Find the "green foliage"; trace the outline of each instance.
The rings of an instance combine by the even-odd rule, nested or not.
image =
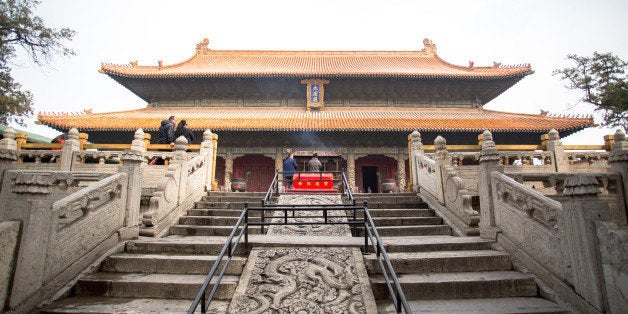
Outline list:
[[[626,131],[628,127],[628,78],[626,74],[626,69],[628,62],[624,61],[610,53],[602,53],[594,52],[593,57],[582,57],[575,55],[568,55],[568,59],[574,62],[575,66],[556,70],[552,73],[555,75],[560,75],[561,79],[565,80],[569,83],[565,86],[570,89],[574,89],[583,91],[584,95],[581,100],[595,105],[597,111],[602,111],[603,115],[603,120],[602,124],[610,127],[619,127]]]
[[[0,0],[0,123],[7,124],[12,121],[23,124],[23,118],[32,114],[32,94],[28,91],[24,91],[19,83],[15,82],[11,74],[10,62],[16,55],[16,47],[20,47],[26,51],[32,61],[37,65],[42,66],[46,64],[56,55],[69,56],[75,53],[62,43],[66,40],[71,40],[76,32],[68,28],[56,29],[46,27],[42,19],[33,15],[32,9],[41,3],[37,0]]]

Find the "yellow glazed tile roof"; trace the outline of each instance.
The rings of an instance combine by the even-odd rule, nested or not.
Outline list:
[[[401,131],[410,132],[414,130],[425,131],[466,131],[481,132],[485,130],[508,132],[534,132],[547,131],[553,128],[559,131],[578,129],[594,125],[592,117],[563,117],[538,114],[518,114],[480,109],[448,108],[327,108],[321,112],[307,112],[302,108],[225,108],[191,107],[149,108],[118,112],[98,113],[86,112],[77,114],[59,113],[38,113],[39,123],[58,129],[65,130],[75,127],[82,131],[99,130],[110,130],[114,131],[142,129],[146,131],[154,131],[158,129],[161,121],[172,115],[180,119],[186,119],[191,129],[199,131],[209,129],[213,131]]]
[[[138,78],[210,77],[364,77],[434,78],[491,79],[495,78],[522,77],[534,72],[529,64],[511,66],[503,66],[498,63],[485,67],[475,67],[471,61],[468,66],[454,65],[443,60],[436,54],[436,46],[428,39],[424,40],[425,48],[419,51],[290,51],[248,50],[212,50],[207,48],[209,41],[206,39],[197,45],[196,52],[192,57],[180,63],[165,65],[160,61],[154,66],[138,65],[137,60],[124,65],[103,63],[99,72],[109,75]]]

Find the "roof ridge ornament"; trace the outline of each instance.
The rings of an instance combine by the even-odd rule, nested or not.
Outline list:
[[[208,53],[210,49],[208,47],[209,43],[209,39],[207,38],[203,38],[203,40],[196,45],[196,54],[206,54]]]
[[[435,55],[436,53],[436,46],[430,39],[426,38],[423,39],[424,49],[421,50],[430,55]]]

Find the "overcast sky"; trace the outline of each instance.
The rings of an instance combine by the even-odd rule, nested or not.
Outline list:
[[[146,103],[107,76],[98,72],[101,62],[124,64],[137,59],[140,65],[157,65],[158,59],[167,64],[180,62],[193,55],[196,44],[206,37],[210,40],[209,49],[296,50],[419,50],[423,48],[422,40],[427,37],[437,44],[437,54],[446,61],[466,67],[470,59],[478,66],[492,65],[493,61],[509,64],[530,63],[535,71],[484,107],[493,110],[538,114],[542,108],[550,113],[593,114],[592,106],[577,102],[581,95],[566,89],[563,82],[551,74],[553,70],[570,65],[565,59],[568,54],[591,55],[595,51],[613,53],[628,61],[628,1],[561,1],[540,0],[516,1],[501,0],[487,1],[346,1],[342,0],[296,1],[166,1],[112,0],[102,1],[44,0],[35,11],[51,27],[68,27],[77,31],[76,38],[67,45],[76,51],[76,55],[69,58],[55,58],[50,67],[38,68],[25,58],[17,59],[13,74],[16,80],[33,93],[36,112],[81,112],[87,108],[97,112],[129,110],[146,107]],[[602,135],[615,133],[609,129],[592,128],[563,139],[564,144],[603,144]],[[29,130],[46,135],[58,134],[51,129],[43,126],[30,126]]]

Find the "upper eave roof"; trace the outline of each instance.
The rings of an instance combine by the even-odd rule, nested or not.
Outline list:
[[[314,111],[308,112],[300,108],[273,107],[253,108],[249,107],[227,108],[187,107],[149,108],[127,111],[100,113],[85,112],[78,114],[70,114],[38,113],[38,122],[64,131],[74,127],[82,131],[133,131],[140,128],[146,131],[155,131],[159,128],[161,121],[171,115],[187,120],[190,129],[198,131],[209,129],[213,131],[397,131],[410,132],[414,130],[423,131],[450,131],[482,132],[487,129],[496,132],[546,132],[552,128],[560,131],[577,130],[594,125],[592,117],[568,117],[550,116],[543,114],[520,114],[479,109],[449,108],[326,108],[323,112]]]
[[[135,60],[126,65],[103,63],[99,72],[110,75],[135,78],[232,77],[375,77],[398,78],[440,78],[485,79],[520,77],[533,73],[530,65],[503,66],[497,63],[489,67],[474,67],[473,62],[466,66],[454,65],[443,60],[436,54],[436,46],[428,39],[423,40],[425,48],[419,51],[301,51],[237,50],[212,50],[208,48],[209,40],[205,39],[196,47],[196,53],[189,59],[176,64],[164,65],[159,61],[157,66],[139,66]]]

